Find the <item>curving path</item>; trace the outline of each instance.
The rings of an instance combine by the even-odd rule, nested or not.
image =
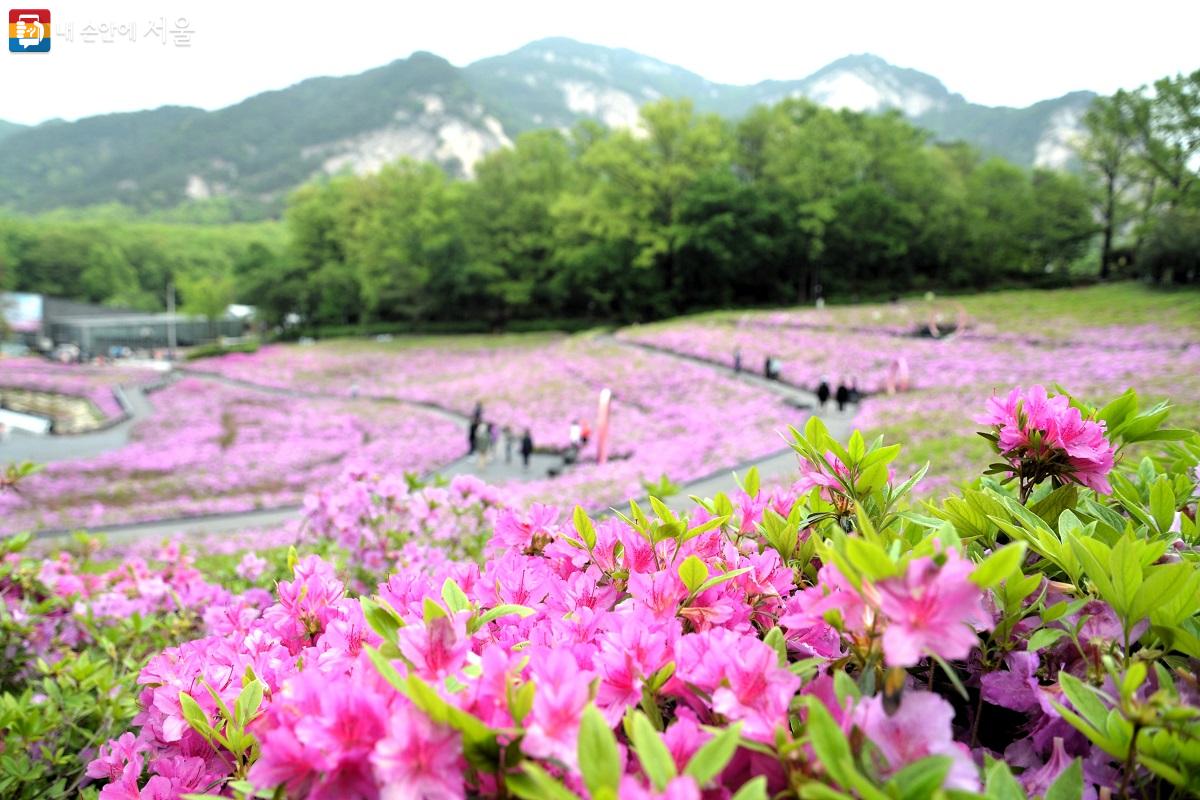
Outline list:
[[[8,440],[0,444],[0,465],[16,462],[33,461],[44,463],[93,457],[121,447],[128,443],[130,434],[135,425],[153,413],[153,408],[146,395],[146,387],[133,385],[115,387],[114,392],[126,413],[125,418],[117,423],[93,432],[58,435],[37,435],[18,430],[12,431]]]
[[[192,517],[179,519],[92,527],[90,531],[119,539],[134,537],[231,532],[250,528],[275,526],[299,518],[301,505],[287,507]],[[782,449],[717,471],[684,484],[680,493],[666,500],[668,506],[677,512],[691,507],[690,495],[703,497],[736,490],[735,473],[742,475],[755,466],[764,482],[791,477],[796,473],[796,456],[790,448]],[[814,409],[818,404],[814,394],[798,387],[745,372],[733,374],[726,365],[645,344],[626,340],[607,334],[598,338],[625,347],[647,351],[708,367],[728,378],[733,378],[776,394],[797,408]],[[468,473],[490,481],[526,480],[543,477],[550,468],[562,466],[561,456],[535,453],[528,472],[517,463],[507,464],[497,458],[482,468],[472,456],[464,456],[434,471],[447,477]],[[350,398],[332,393],[274,387],[203,371],[184,369],[178,371],[185,375],[282,396],[345,400]],[[115,440],[123,444],[133,423],[153,412],[143,392],[137,388],[130,399],[140,406],[129,408],[130,419],[104,432],[80,435],[101,437],[118,428],[123,437]],[[831,435],[843,441],[849,436],[855,409],[839,412],[833,407],[820,414]],[[396,398],[361,396],[355,399],[407,405],[423,408],[465,425],[468,418],[441,406]],[[39,532],[40,537],[64,535],[68,530]],[[94,452],[113,449],[111,444]],[[39,453],[38,460],[52,460]],[[97,441],[94,446],[101,447],[103,441]]]
[[[114,389],[128,414],[126,419],[102,431],[68,436],[36,436],[14,431],[11,439],[0,446],[0,464],[30,460],[41,463],[91,457],[125,446],[134,425],[154,413],[143,387],[127,386]],[[301,504],[291,506],[133,523],[89,526],[87,530],[119,538],[142,536],[164,536],[180,533],[218,533],[250,528],[275,526],[300,517]],[[502,456],[482,466],[474,456],[465,455],[427,473],[426,479],[436,474],[447,477],[468,474],[493,482],[542,478],[551,469],[561,468],[564,460],[559,454],[533,453],[528,470],[521,465],[518,454],[514,453],[513,462],[505,463]],[[183,368],[174,371],[171,381],[185,376],[208,380],[283,397],[345,401],[357,400],[410,406],[434,413],[465,427],[470,419],[440,405],[391,397],[367,396],[352,398],[333,393],[270,386],[199,370]],[[71,530],[54,529],[37,532],[39,537],[67,535]]]
[[[733,474],[744,475],[750,468],[757,468],[763,483],[794,476],[796,472],[796,454],[789,447],[712,473],[683,485],[681,492],[667,499],[666,504],[677,512],[691,507],[690,496],[710,497],[719,492],[728,492],[738,489]],[[791,384],[769,380],[760,375],[743,371],[736,374],[726,365],[707,359],[678,352],[644,343],[627,340],[608,334],[604,338],[612,343],[632,349],[645,351],[708,367],[731,379],[736,379],[778,395],[786,402],[799,408],[816,409],[819,404],[815,394]],[[857,408],[853,406],[840,413],[832,403],[819,415],[832,437],[844,442],[851,434],[853,419]]]

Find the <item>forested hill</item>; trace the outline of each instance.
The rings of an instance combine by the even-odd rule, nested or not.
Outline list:
[[[0,120],[0,140],[2,140],[8,136],[23,129],[25,126],[20,125],[2,120]]]
[[[436,163],[452,174],[469,175],[477,159],[530,129],[566,127],[588,117],[616,127],[635,124],[639,107],[661,97],[691,97],[698,109],[738,118],[755,105],[801,96],[829,106],[865,111],[896,109],[943,140],[963,140],[1022,165],[1062,166],[1070,156],[1067,144],[1093,95],[1082,91],[1020,109],[978,106],[949,91],[937,78],[866,55],[845,57],[802,79],[737,86],[713,83],[692,72],[631,51],[587,45],[567,39],[548,39],[460,68],[426,52],[354,76],[313,79],[212,112],[180,107],[99,116],[72,122],[53,121],[27,128],[0,122],[0,209],[25,213],[118,202],[144,213],[187,205],[210,209],[219,218],[256,218],[276,213],[286,192],[316,175],[346,171],[371,172],[402,155]]]

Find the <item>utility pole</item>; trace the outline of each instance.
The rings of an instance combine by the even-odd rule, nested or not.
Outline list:
[[[176,356],[176,333],[175,310],[175,293],[173,280],[169,280],[167,290],[167,295],[166,299],[168,316],[167,325],[169,359],[174,363]]]

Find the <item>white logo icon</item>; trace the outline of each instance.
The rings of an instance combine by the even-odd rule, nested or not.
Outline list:
[[[45,37],[45,27],[40,21],[37,15],[31,14],[19,15],[15,27],[19,45],[25,48],[38,46]]]

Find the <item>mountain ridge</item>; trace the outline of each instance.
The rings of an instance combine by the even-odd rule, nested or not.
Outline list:
[[[692,71],[631,50],[589,44],[562,37],[550,37],[459,67],[425,50],[352,76],[314,76],[284,88],[266,91],[213,111],[178,105],[25,126],[0,121],[0,209],[28,213],[117,202],[145,212],[198,203],[224,204],[236,219],[276,214],[287,191],[315,176],[343,171],[369,172],[402,155],[435,162],[452,174],[469,176],[476,160],[530,129],[569,127],[588,117],[612,126],[635,126],[639,107],[661,97],[690,97],[698,109],[736,119],[757,105],[775,103],[787,97],[805,97],[828,106],[873,112],[894,108],[941,140],[963,140],[1022,165],[1064,166],[1071,158],[1069,142],[1094,94],[1081,90],[1021,108],[993,107],[971,103],[930,74],[894,65],[870,53],[847,55],[802,78],[741,85],[715,83]]]

